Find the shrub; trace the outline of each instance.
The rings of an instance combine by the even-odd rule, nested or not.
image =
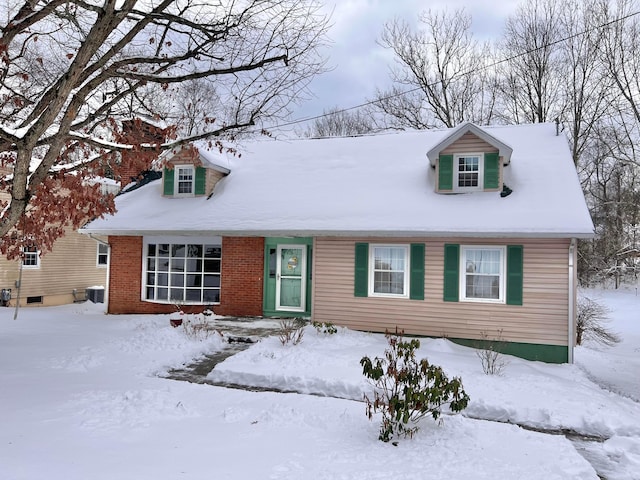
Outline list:
[[[277,331],[278,337],[283,346],[284,346],[290,343],[296,345],[301,342],[304,334],[304,325],[306,324],[298,319],[281,319],[279,327]]]
[[[577,302],[576,335],[576,343],[581,346],[585,340],[590,340],[608,346],[612,346],[621,341],[619,335],[609,330],[606,325],[609,321],[608,315],[610,311],[607,307],[588,297],[580,297]]]
[[[503,329],[498,329],[498,336],[492,339],[489,338],[486,332],[481,332],[483,343],[477,347],[476,353],[481,361],[483,372],[488,375],[501,375],[508,362],[504,358],[501,352],[504,343],[502,335]]]
[[[315,328],[318,334],[332,335],[333,334],[337,333],[337,329],[332,323],[326,322],[319,322],[316,321],[312,322],[313,327]]]
[[[223,335],[219,332],[210,326],[203,315],[193,314],[183,315],[183,321],[182,325],[185,335],[192,340],[204,341],[214,334]]]
[[[418,421],[429,414],[435,421],[440,417],[442,407],[448,405],[451,411],[458,412],[466,408],[470,397],[465,393],[460,377],[449,380],[441,367],[429,363],[427,359],[415,360],[415,350],[421,345],[418,339],[404,340],[402,333],[391,334],[387,331],[386,336],[389,346],[385,351],[384,359],[376,357],[372,360],[366,356],[361,359],[360,363],[363,368],[363,373],[372,383],[374,387],[373,400],[365,395],[367,417],[371,420],[374,413],[382,412],[382,420],[379,437],[381,441],[388,442],[395,436],[412,437],[418,430]]]

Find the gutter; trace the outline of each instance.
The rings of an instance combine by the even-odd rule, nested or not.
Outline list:
[[[576,312],[577,293],[576,276],[576,267],[575,262],[577,246],[576,238],[572,238],[570,244],[568,254],[568,321],[568,363],[574,363],[574,354],[576,320],[575,316]]]
[[[443,230],[423,231],[396,229],[398,230],[338,230],[316,229],[259,229],[217,228],[213,226],[207,229],[203,228],[191,229],[186,225],[184,228],[160,229],[153,228],[142,230],[138,230],[119,228],[110,229],[96,228],[83,228],[78,232],[89,235],[95,234],[109,236],[158,236],[167,235],[190,236],[211,236],[256,237],[323,237],[342,238],[346,237],[355,238],[369,237],[390,238],[475,238],[498,239],[559,239],[576,238],[587,239],[594,238],[593,231],[572,231],[568,232],[554,231],[523,232],[495,231],[482,232],[476,231],[451,231]]]

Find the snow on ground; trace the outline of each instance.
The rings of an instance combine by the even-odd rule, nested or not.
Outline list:
[[[441,426],[426,420],[413,440],[402,440],[397,447],[377,441],[378,423],[367,420],[361,393],[370,388],[362,376],[359,361],[363,355],[380,355],[386,346],[383,336],[342,330],[336,335],[321,335],[309,326],[300,345],[283,347],[276,338],[268,338],[218,365],[210,378],[321,395],[243,391],[163,379],[158,376],[199,356],[225,347],[217,334],[202,342],[185,336],[182,329],[169,327],[168,316],[103,316],[100,305],[85,304],[62,307],[23,309],[15,322],[12,309],[0,309],[0,480],[147,479],[261,478],[272,479],[490,478],[513,479],[597,479],[596,471],[564,436],[539,433],[501,422],[511,422],[541,429],[567,429],[608,439],[603,443],[576,444],[608,479],[640,479],[640,404],[637,399],[640,338],[636,313],[639,300],[633,292],[599,293],[612,308],[612,327],[622,333],[625,341],[612,349],[581,347],[576,352],[576,365],[548,365],[509,357],[503,376],[485,376],[475,352],[442,339],[423,339],[421,353],[453,375],[460,375],[472,401],[464,415],[446,416]]]

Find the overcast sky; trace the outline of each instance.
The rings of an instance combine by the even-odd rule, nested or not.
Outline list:
[[[419,0],[345,0],[337,1],[325,0],[325,8],[332,18],[329,36],[333,43],[327,49],[328,67],[333,69],[316,78],[310,86],[314,96],[303,104],[294,112],[293,119],[322,114],[323,110],[336,106],[343,108],[358,105],[373,97],[376,87],[384,88],[389,85],[389,67],[393,62],[393,54],[388,50],[383,48],[376,43],[385,22],[397,17],[416,25],[419,12],[429,9],[437,11],[463,8],[472,15],[474,36],[479,40],[498,38],[502,33],[505,19],[515,10],[522,0],[450,0],[431,1]]]

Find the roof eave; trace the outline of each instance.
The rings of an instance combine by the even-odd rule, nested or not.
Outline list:
[[[304,230],[300,229],[284,230],[247,230],[225,229],[195,230],[185,231],[184,229],[176,230],[134,230],[116,229],[112,230],[87,228],[78,230],[83,234],[115,236],[207,236],[266,237],[368,237],[391,238],[401,237],[406,238],[435,238],[439,237],[478,238],[566,238],[588,239],[594,238],[595,234],[591,231],[584,231],[580,230],[567,232],[559,231],[490,231],[482,232],[460,231],[441,231],[391,230],[387,231],[373,230]]]

